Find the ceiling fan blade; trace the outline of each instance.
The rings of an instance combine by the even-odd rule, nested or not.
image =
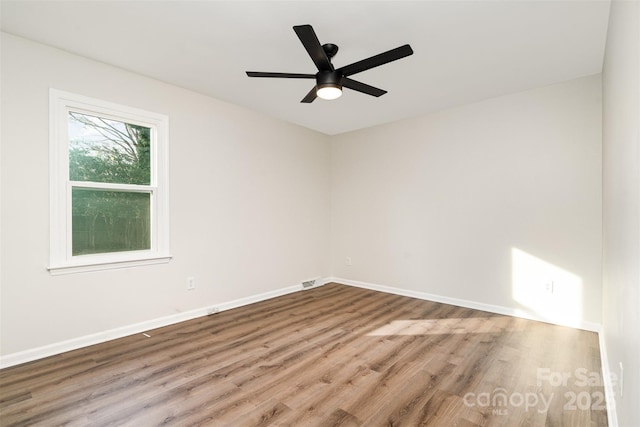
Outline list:
[[[340,68],[337,71],[346,76],[352,75],[393,61],[412,55],[413,51],[410,46],[407,44],[402,46],[382,53],[354,63]]]
[[[287,78],[308,79],[315,79],[315,74],[286,73],[274,72],[261,72],[247,71],[246,74],[250,77],[255,77],[278,78]]]
[[[358,81],[353,80],[347,77],[343,77],[342,82],[343,87],[346,87],[356,91],[377,97],[384,95],[387,91],[368,85]]]
[[[316,34],[311,25],[302,25],[298,26],[294,26],[293,28],[311,58],[315,64],[319,71],[333,71],[334,68],[326,54],[316,35]]]
[[[316,86],[314,86],[311,90],[301,101],[301,103],[309,103],[313,102],[316,98],[317,97],[316,92]]]

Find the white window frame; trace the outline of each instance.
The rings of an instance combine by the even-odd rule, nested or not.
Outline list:
[[[169,247],[168,140],[168,117],[164,115],[50,88],[50,264],[48,269],[52,275],[165,263],[171,259]],[[138,186],[140,191],[151,192],[151,248],[146,250],[129,251],[72,256],[72,230],[71,201],[72,187],[99,188],[118,189],[120,184],[107,184],[87,182],[72,182],[69,178],[69,153],[68,124],[69,110],[143,126],[151,128],[151,185]],[[135,191],[132,185],[121,185],[122,189]]]

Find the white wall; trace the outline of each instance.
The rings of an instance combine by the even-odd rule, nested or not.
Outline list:
[[[619,362],[624,364],[624,395],[620,393],[620,381],[616,381],[615,390],[618,420],[621,426],[640,426],[640,333],[638,329],[640,322],[640,172],[640,2],[614,0],[611,5],[608,35],[603,73],[603,174],[604,239],[603,296],[603,323],[610,370],[619,378],[620,374]]]
[[[5,355],[174,314],[292,286],[307,278],[328,275],[329,144],[327,137],[198,94],[9,35],[2,34],[2,150],[1,353]],[[48,99],[50,87],[165,114],[170,117],[171,248],[174,258],[169,264],[53,277],[47,271],[49,256]],[[196,291],[186,291],[186,277],[196,277]]]
[[[580,326],[597,326],[601,320],[601,78],[597,75],[485,101],[416,118],[338,136],[332,139],[331,253],[334,277],[503,307],[539,318]],[[534,279],[520,283],[522,268],[536,270],[526,274]],[[555,293],[549,295],[545,287],[548,280],[554,280]],[[515,291],[526,294],[526,298],[515,298]],[[351,257],[352,265],[346,266],[345,257]],[[565,308],[571,306],[569,319]]]

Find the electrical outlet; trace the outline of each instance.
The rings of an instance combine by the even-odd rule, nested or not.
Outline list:
[[[196,286],[195,279],[194,277],[188,277],[187,280],[187,290],[195,290]]]
[[[554,281],[552,280],[548,280],[545,285],[545,289],[547,293],[552,294],[554,293]]]
[[[347,266],[351,266],[352,265],[352,261],[351,257],[346,257],[346,261],[345,262]]]

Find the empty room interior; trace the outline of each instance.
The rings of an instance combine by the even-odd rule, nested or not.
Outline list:
[[[403,1],[1,1],[0,426],[210,425],[215,426],[640,426],[640,2],[635,0]]]

